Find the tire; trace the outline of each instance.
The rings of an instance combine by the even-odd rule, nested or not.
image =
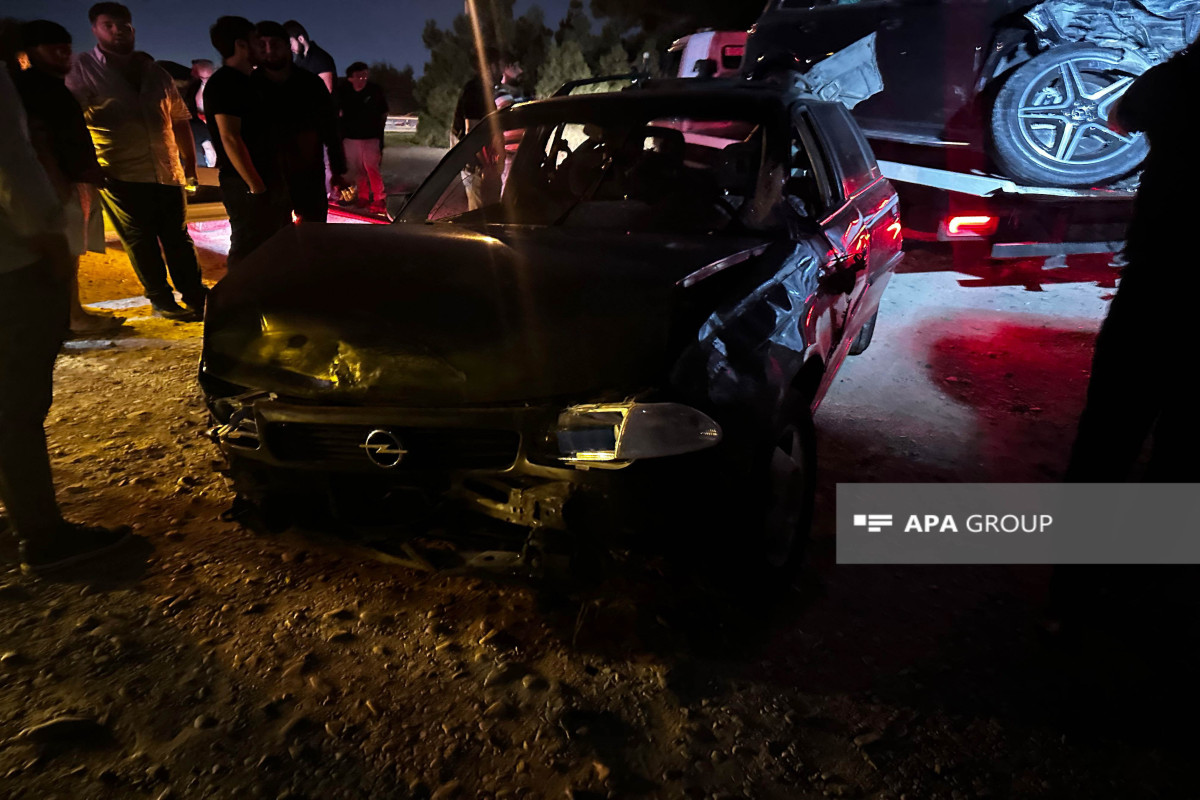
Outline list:
[[[878,315],[878,311],[863,324],[848,351],[849,355],[858,355],[863,353],[871,343]]]
[[[1135,172],[1149,151],[1145,137],[1138,134],[1124,136],[1109,130],[1105,125],[1109,109],[1141,71],[1121,65],[1121,52],[1084,43],[1057,47],[1039,54],[1015,69],[998,91],[991,112],[991,136],[996,160],[1005,173],[1018,182],[1049,187],[1079,188],[1103,185]]]
[[[807,403],[793,402],[785,406],[786,410],[777,421],[769,441],[760,444],[755,481],[760,485],[750,496],[758,499],[756,514],[747,515],[757,523],[757,535],[746,552],[750,559],[748,578],[759,581],[762,589],[777,590],[788,585],[803,562],[812,523],[816,492],[816,433]]]

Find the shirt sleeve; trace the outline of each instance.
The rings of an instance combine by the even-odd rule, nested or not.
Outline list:
[[[161,73],[161,80],[163,81],[166,93],[166,100],[170,117],[173,122],[187,121],[191,119],[191,114],[186,105],[174,82],[164,70],[158,68]]]
[[[1133,132],[1145,131],[1156,126],[1175,101],[1172,86],[1175,82],[1175,69],[1171,61],[1153,67],[1135,80],[1117,102],[1116,111],[1117,122],[1124,129]]]
[[[64,223],[62,206],[45,172],[41,166],[29,138],[25,117],[16,89],[6,69],[0,68],[0,206],[18,236],[27,237],[45,233],[62,232]]]

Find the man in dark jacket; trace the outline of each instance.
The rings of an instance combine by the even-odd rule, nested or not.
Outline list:
[[[324,162],[327,153],[334,185],[344,186],[345,159],[337,129],[337,118],[333,100],[319,77],[292,64],[292,53],[287,32],[278,22],[264,21],[255,26],[260,67],[255,77],[263,91],[264,107],[272,123],[282,171],[287,183],[293,209],[301,222],[325,222],[327,218],[329,189],[326,185]]]
[[[1129,87],[1109,114],[1109,123],[1118,135],[1144,131],[1151,147],[1144,165],[1125,248],[1127,262],[1118,291],[1097,339],[1085,410],[1082,415],[1066,479],[1081,482],[1118,482],[1127,480],[1147,438],[1153,433],[1153,450],[1146,477],[1151,481],[1200,482],[1200,460],[1196,459],[1200,437],[1191,414],[1190,370],[1180,362],[1192,337],[1192,325],[1170,297],[1184,276],[1173,225],[1167,224],[1187,211],[1178,201],[1200,178],[1190,103],[1182,101],[1200,92],[1200,39],[1176,57],[1147,71]]]
[[[341,117],[342,142],[348,165],[347,179],[357,184],[357,198],[359,206],[368,206],[373,213],[386,213],[385,194],[380,168],[385,125],[388,111],[387,102],[381,87],[369,80],[369,68],[364,62],[356,62],[347,69],[347,81],[338,87],[338,105]]]

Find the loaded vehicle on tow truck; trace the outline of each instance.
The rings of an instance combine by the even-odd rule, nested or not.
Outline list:
[[[802,74],[845,56],[853,43],[872,36],[871,63],[843,64],[840,69],[875,70],[881,90],[856,105],[853,112],[874,147],[884,171],[900,191],[908,237],[948,242],[988,242],[997,257],[1103,252],[1119,249],[1132,206],[1137,171],[1148,149],[1144,137],[1112,131],[1107,125],[1108,111],[1137,76],[1181,50],[1200,34],[1200,3],[1196,0],[1050,0],[1036,4],[1018,0],[858,0],[773,0],[748,34],[743,74],[751,78],[788,70]]]

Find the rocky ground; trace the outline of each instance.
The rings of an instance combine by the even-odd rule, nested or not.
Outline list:
[[[204,433],[207,421],[194,378],[201,325],[167,323],[134,309],[129,331],[110,342],[75,342],[60,360],[48,434],[64,508],[73,519],[134,526],[139,544],[103,567],[47,582],[19,574],[11,542],[0,547],[0,796],[16,798],[469,798],[542,797],[775,798],[1194,797],[1195,696],[1190,575],[1121,572],[1110,585],[1137,591],[1110,598],[1071,636],[1045,637],[1038,626],[1049,570],[1036,568],[838,567],[833,560],[833,493],[841,481],[1055,481],[1062,468],[1086,382],[1091,343],[1115,277],[1105,261],[1000,267],[917,251],[890,287],[871,350],[848,362],[819,415],[821,486],[812,558],[792,591],[768,604],[670,572],[634,571],[567,598],[525,582],[417,571],[370,559],[361,551],[294,532],[262,538],[221,517],[233,500]],[[133,295],[119,249],[85,262],[85,300]],[[220,258],[210,253],[209,277],[219,274]]]

